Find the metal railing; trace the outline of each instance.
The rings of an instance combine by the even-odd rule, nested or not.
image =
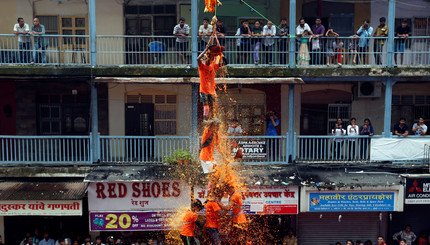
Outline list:
[[[226,47],[224,55],[230,65],[288,65],[289,55],[294,55],[298,67],[334,65],[353,66],[358,65],[387,66],[388,44],[388,39],[379,37],[323,37],[317,38],[259,37],[227,36],[218,38],[221,44]],[[191,36],[179,43],[177,37],[171,36],[97,35],[97,65],[168,65],[191,64],[192,55]],[[90,65],[89,35],[69,35],[19,36],[8,34],[0,34],[0,63],[15,64],[28,64],[32,62],[39,64],[64,65]],[[411,37],[407,38],[395,38],[391,54],[395,65],[410,65],[417,66],[430,64],[430,37]],[[197,51],[202,52],[207,43],[199,37]],[[293,54],[289,52],[289,42],[295,42],[296,50]]]
[[[379,138],[382,136],[356,136],[352,137],[348,136],[301,136],[296,136],[296,140],[297,148],[295,157],[296,161],[370,161],[370,146],[371,138]]]
[[[0,163],[82,163],[91,163],[90,136],[16,136],[2,135],[0,138]]]
[[[89,36],[87,35],[18,35],[0,34],[0,64],[30,64],[33,62],[36,64],[65,65],[90,65]]]
[[[162,163],[166,156],[170,156],[178,149],[193,152],[193,148],[198,148],[199,142],[193,142],[192,136],[98,136],[100,149],[92,150],[92,136],[9,136],[2,135],[0,139],[0,163],[12,164],[17,163],[68,163],[72,164],[81,163],[92,163],[93,154],[103,163]],[[278,136],[226,136],[224,141],[233,158],[238,149],[242,149],[243,157],[240,161],[246,164],[283,164],[293,161],[306,163],[311,162],[371,162],[371,139],[382,138],[382,135],[366,136],[312,136],[296,135],[291,143],[287,134]],[[424,146],[423,159],[403,160],[391,159],[392,163],[428,163],[430,158],[430,148],[428,144]],[[423,136],[411,136],[407,138],[424,139]],[[425,139],[430,139],[427,135]]]
[[[109,162],[111,163],[115,162],[122,163],[130,162],[141,163],[158,163],[163,162],[164,157],[172,155],[174,151],[178,149],[185,150],[191,150],[191,136],[100,136],[100,162],[105,163]]]

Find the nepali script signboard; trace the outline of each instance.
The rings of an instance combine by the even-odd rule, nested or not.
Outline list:
[[[406,188],[405,203],[408,204],[430,204],[430,179],[428,178],[407,178],[406,183]]]
[[[92,211],[162,211],[172,211],[178,208],[186,206],[190,206],[190,186],[184,182],[168,180],[162,180],[158,181],[130,182],[93,182],[89,184],[88,191],[89,210]]]
[[[0,201],[0,216],[82,216],[82,200],[19,200],[14,201]]]
[[[347,211],[395,211],[395,192],[335,192],[327,193],[315,192],[311,192],[309,198],[309,211],[314,212],[321,212],[328,211],[326,212]]]
[[[90,212],[90,231],[142,231],[165,230],[173,229],[168,223],[168,218],[174,214],[173,212]]]
[[[246,192],[242,192],[242,203],[244,207],[244,212],[247,214],[298,214],[298,186],[266,186],[262,187],[256,186],[251,187],[248,187]],[[200,187],[194,187],[194,197],[204,202],[207,198],[207,189]],[[224,197],[221,203],[228,204],[228,197]],[[202,214],[205,214],[203,210]]]

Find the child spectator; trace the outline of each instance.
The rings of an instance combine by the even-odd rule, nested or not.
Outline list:
[[[336,38],[333,44],[333,48],[335,53],[335,62],[336,60],[340,68],[342,65],[342,57],[343,43],[340,38]]]
[[[349,44],[348,48],[350,53],[352,57],[352,64],[354,65],[356,64],[357,54],[357,50],[358,36],[356,35],[352,35],[349,40]]]
[[[311,41],[312,37],[309,37],[309,32],[306,30],[305,30],[302,35],[300,42],[299,53],[297,57],[298,63],[298,65],[309,65],[310,58],[308,46],[308,43]]]
[[[327,56],[327,66],[331,66],[329,65],[333,62],[332,58],[333,60],[335,52],[334,45],[335,41],[335,37],[339,37],[339,34],[338,34],[332,30],[334,29],[328,29],[328,30],[325,35],[327,38],[327,49],[326,49],[328,53]]]

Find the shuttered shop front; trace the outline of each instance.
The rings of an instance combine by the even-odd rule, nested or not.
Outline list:
[[[380,220],[380,212],[352,212],[338,213],[332,212],[330,213],[300,213],[298,219],[298,228],[297,228],[299,244],[302,245],[313,245],[318,244],[327,245],[334,244],[339,241],[341,244],[345,244],[346,240],[350,239],[354,241],[359,240],[363,241],[370,240],[375,243],[377,236],[385,233],[384,228],[387,224],[386,213],[382,214],[382,220]]]

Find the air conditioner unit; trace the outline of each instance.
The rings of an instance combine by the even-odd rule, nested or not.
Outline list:
[[[357,93],[357,97],[360,98],[376,98],[381,97],[381,94],[382,86],[381,82],[359,82],[358,84]]]

